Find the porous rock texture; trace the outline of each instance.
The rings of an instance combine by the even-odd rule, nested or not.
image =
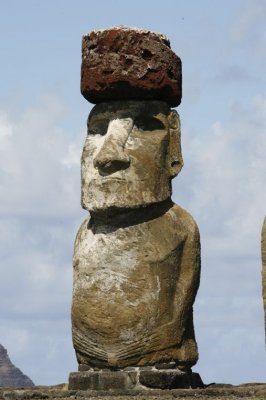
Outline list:
[[[0,387],[18,387],[22,388],[33,387],[34,385],[30,378],[23,374],[20,369],[14,366],[10,360],[6,349],[0,344]]]
[[[171,50],[169,41],[164,35],[140,29],[121,27],[116,27],[109,29],[91,32],[83,37],[82,46],[81,87],[81,92],[86,99],[93,103],[109,100],[136,99],[149,99],[166,101],[170,106],[175,107],[180,104],[182,95],[182,68],[180,58]]]
[[[262,230],[261,250],[262,254],[262,280],[263,296],[264,312],[265,332],[265,340],[266,338],[266,217],[265,217]]]

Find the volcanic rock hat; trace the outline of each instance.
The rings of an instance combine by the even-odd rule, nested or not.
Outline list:
[[[81,88],[82,95],[89,101],[95,104],[103,101],[128,99],[135,100],[159,100],[167,102],[173,108],[180,104],[182,96],[182,66],[180,58],[171,50],[169,41],[164,35],[136,28],[130,28],[121,26],[99,31],[93,31],[83,36],[82,45]]]

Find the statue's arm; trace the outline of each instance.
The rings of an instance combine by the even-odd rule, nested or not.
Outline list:
[[[192,313],[192,308],[198,289],[200,281],[201,258],[200,255],[200,237],[198,228],[193,219],[191,223],[191,228],[184,243],[180,268],[180,273],[177,282],[176,287],[173,325],[174,323],[181,341],[187,324],[188,318],[190,318]]]
[[[72,261],[73,267],[75,268],[78,262],[78,260],[80,256],[80,247],[82,244],[86,235],[90,218],[91,217],[89,217],[84,220],[79,229],[76,236],[74,246],[74,251]]]
[[[199,285],[201,264],[200,259],[200,237],[198,228],[191,216],[187,224],[188,228],[186,236],[184,240],[181,260],[179,265],[180,271],[176,284],[176,289],[172,312],[172,320],[159,328],[152,334],[151,339],[153,341],[152,348],[154,350],[158,350],[174,346],[178,346],[182,341],[185,332],[192,317],[192,308]]]

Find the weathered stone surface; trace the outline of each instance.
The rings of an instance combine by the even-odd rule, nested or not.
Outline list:
[[[179,400],[211,399],[218,400],[225,399],[244,400],[255,400],[264,399],[266,394],[266,384],[261,384],[251,383],[248,385],[241,385],[237,386],[222,384],[213,384],[203,389],[181,389],[163,390],[159,389],[131,390],[107,390],[103,391],[83,390],[67,390],[67,388],[60,390],[56,387],[37,387],[25,390],[12,390],[0,389],[0,400],[28,400],[32,399],[37,400],[59,400],[71,399],[80,400],[93,400],[100,399],[111,400],[115,398],[117,400],[130,400],[134,399],[143,400],[147,399],[154,400],[162,399],[167,400],[172,400],[176,398]]]
[[[200,388],[205,387],[199,375],[199,374],[188,372],[183,372],[177,369],[159,370],[155,370],[148,371],[142,370],[139,374],[139,383],[145,387],[161,389],[165,389]]]
[[[143,100],[149,99],[166,101],[169,105],[174,107],[180,105],[182,94],[182,71],[181,60],[170,48],[170,42],[164,35],[138,29],[122,27],[117,27],[104,30],[91,32],[83,37],[82,46],[81,87],[81,92],[88,101],[95,103],[111,100],[136,99]]]
[[[84,147],[81,163],[82,183],[82,207],[92,212],[111,210],[118,209],[120,214],[121,209],[134,209],[163,201],[171,195],[171,183],[170,179],[177,175],[181,169],[183,164],[180,141],[180,123],[178,114],[170,109],[167,103],[158,101],[118,101],[101,103],[93,108],[88,118],[88,133]]]
[[[265,339],[266,337],[266,217],[265,217],[262,230],[261,250],[262,254],[262,280],[263,296],[264,312],[265,332]]]
[[[193,326],[193,314],[192,307],[199,283],[200,263],[200,246],[198,229],[192,217],[183,209],[171,202],[171,180],[180,170],[183,164],[180,143],[180,125],[178,116],[166,103],[153,101],[106,102],[95,106],[90,115],[88,123],[88,134],[82,156],[82,204],[92,215],[82,224],[76,239],[73,262],[74,268],[74,284],[72,310],[72,329],[74,346],[79,363],[95,367],[110,367],[145,366],[163,362],[175,361],[178,368],[186,370],[196,363],[198,355]]]
[[[203,388],[204,384],[198,374],[189,372],[183,372],[177,369],[158,370],[154,368],[145,368],[136,368],[112,371],[110,370],[102,370],[96,371],[92,370],[84,372],[75,372],[70,374],[69,379],[69,390],[138,390],[150,388],[155,389],[197,388]]]
[[[33,387],[34,385],[30,378],[23,374],[19,368],[15,367],[11,361],[10,360],[6,349],[0,344],[0,387]]]
[[[191,367],[197,362],[198,354],[193,325],[193,304],[199,286],[200,270],[200,241],[197,225],[189,213],[171,201],[171,180],[181,171],[183,164],[180,139],[180,121],[177,112],[170,109],[170,104],[179,104],[181,97],[181,62],[170,49],[166,37],[150,32],[125,28],[115,28],[109,30],[94,32],[84,37],[81,88],[85,97],[97,94],[95,102],[99,102],[90,113],[88,120],[88,133],[83,150],[81,164],[82,189],[81,193],[82,205],[91,214],[81,225],[76,238],[73,260],[74,278],[72,309],[72,335],[80,372],[69,377],[77,387],[113,388],[111,375],[115,377],[113,385],[129,388],[128,377],[137,376],[137,384],[140,376],[152,387],[179,387],[183,385],[191,386]]]
[[[172,362],[168,363],[157,363],[155,364],[155,368],[160,370],[162,369],[166,370],[168,369],[172,369],[176,368],[176,364],[175,362]]]
[[[137,373],[134,371],[121,371],[102,370],[98,371],[91,371],[71,373],[69,377],[69,390],[89,390],[127,390],[136,388],[137,378]]]

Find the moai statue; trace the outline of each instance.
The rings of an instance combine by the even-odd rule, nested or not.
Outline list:
[[[266,337],[266,217],[265,217],[262,229],[261,249],[262,257],[262,283],[263,295],[264,313],[265,333],[265,339]]]
[[[81,92],[88,101],[96,104],[88,118],[88,130],[81,161],[82,191],[82,207],[89,211],[90,216],[83,222],[76,237],[73,261],[74,279],[72,310],[72,327],[73,341],[80,372],[70,374],[70,388],[81,388],[105,389],[119,380],[118,387],[133,388],[140,385],[160,388],[198,386],[200,381],[190,369],[197,362],[198,353],[193,324],[193,304],[198,289],[200,276],[200,242],[198,228],[190,214],[171,200],[171,181],[180,171],[183,165],[180,140],[180,121],[177,111],[170,109],[181,103],[182,82],[181,59],[172,52],[168,39],[163,35],[137,29],[119,27],[89,33],[82,38]]]

